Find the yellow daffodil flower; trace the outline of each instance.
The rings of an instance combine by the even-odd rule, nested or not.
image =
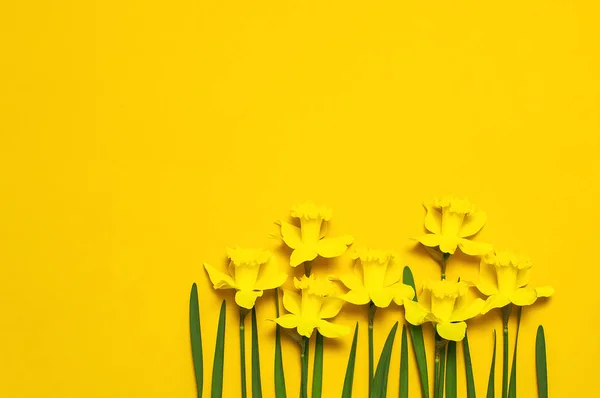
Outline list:
[[[478,284],[476,285],[480,292],[489,297],[488,298],[482,312],[485,313],[494,308],[501,308],[511,303],[520,306],[525,306],[533,304],[540,297],[549,297],[554,293],[554,289],[549,286],[534,288],[527,287],[530,277],[531,263],[528,259],[518,256],[513,253],[497,251],[483,257],[480,264],[480,279]]]
[[[352,258],[357,260],[354,265],[353,273],[342,275],[339,279],[350,291],[340,297],[350,303],[358,305],[366,304],[372,301],[375,306],[380,308],[384,308],[389,306],[392,300],[398,305],[402,305],[405,299],[412,299],[415,294],[413,288],[401,282],[402,276],[402,267],[392,263],[396,256],[394,252],[369,249],[354,250]]]
[[[444,253],[453,254],[458,246],[463,253],[469,255],[482,255],[492,251],[492,245],[472,241],[466,238],[473,236],[482,229],[486,221],[486,214],[474,206],[466,199],[448,196],[440,198],[424,204],[427,212],[425,219],[425,227],[430,233],[416,239],[426,247],[439,247],[439,250]]]
[[[298,333],[303,336],[310,338],[315,328],[324,336],[331,338],[341,337],[349,333],[349,327],[334,324],[326,320],[335,317],[341,310],[343,302],[336,294],[335,287],[331,281],[317,278],[313,274],[308,277],[304,276],[300,279],[294,279],[294,284],[296,288],[301,290],[301,294],[288,290],[284,290],[283,297],[283,306],[290,313],[279,317],[274,321],[281,326],[288,329],[297,328]]]
[[[310,203],[295,206],[291,211],[291,217],[300,219],[300,227],[298,227],[286,222],[280,221],[282,239],[293,251],[290,258],[290,266],[295,267],[304,262],[313,260],[318,256],[329,258],[337,257],[341,255],[346,251],[348,246],[353,242],[352,236],[347,235],[333,238],[324,236],[322,232],[322,225],[324,221],[329,221],[332,216],[332,210],[326,207],[318,207]]]
[[[414,325],[420,325],[426,322],[432,322],[439,335],[446,340],[460,341],[464,338],[467,325],[464,321],[480,314],[485,302],[481,298],[471,299],[469,293],[471,285],[465,281],[453,282],[446,280],[429,282],[425,284],[417,302],[408,299],[404,301],[406,321]]]
[[[241,307],[248,309],[253,309],[257,298],[262,296],[264,290],[273,289],[282,286],[287,278],[287,274],[278,270],[276,265],[272,264],[271,260],[272,256],[269,251],[258,249],[245,249],[244,248],[227,248],[227,257],[231,260],[228,267],[228,273],[225,273],[206,263],[203,264],[215,289],[236,289],[235,302]]]

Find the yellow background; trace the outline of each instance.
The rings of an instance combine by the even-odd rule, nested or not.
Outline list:
[[[534,345],[536,325],[545,324],[549,349],[550,392],[553,397],[592,397],[600,388],[596,367],[600,349],[597,338],[599,189],[600,9],[595,0],[465,1],[241,1],[237,0],[75,1],[3,1],[0,10],[0,397],[194,397],[194,385],[188,338],[188,298],[191,282],[199,282],[208,381],[220,299],[233,297],[214,293],[201,266],[203,260],[222,265],[226,245],[277,247],[274,220],[286,218],[292,204],[308,199],[334,207],[331,234],[353,233],[357,244],[396,249],[419,281],[439,275],[435,264],[409,238],[422,232],[423,201],[447,192],[469,197],[489,214],[488,224],[477,239],[526,253],[535,261],[532,285],[552,284],[558,292],[549,302],[524,310],[517,381],[521,397],[535,397]],[[490,362],[492,328],[500,328],[500,316],[496,312],[471,324],[470,333],[478,392],[483,396]],[[339,396],[351,337],[326,344],[325,398]],[[237,314],[229,301],[225,397],[239,396]],[[366,312],[347,308],[337,320],[348,325],[361,321],[355,397],[366,396]],[[272,397],[273,324],[260,322],[264,397]],[[298,351],[286,337],[283,346],[290,397],[298,392]],[[403,313],[396,307],[376,316],[376,348],[378,352],[390,327]],[[450,277],[476,275],[477,263],[458,257],[449,264]],[[391,367],[390,396],[397,395],[398,339]],[[272,293],[257,307],[260,319],[274,316]],[[419,397],[415,366],[411,366],[411,396]],[[348,256],[330,264],[341,269],[350,265]],[[459,355],[459,385],[464,391],[463,364]]]

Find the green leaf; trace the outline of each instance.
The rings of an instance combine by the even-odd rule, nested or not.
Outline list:
[[[224,358],[225,336],[226,308],[226,302],[223,300],[220,311],[215,348],[212,376],[211,397],[214,398],[222,398],[223,382]]]
[[[256,309],[255,306],[252,310],[252,398],[261,398],[262,396],[261,380],[260,369],[259,346],[258,339],[257,320],[256,315]]]
[[[314,398],[320,398],[322,393],[323,364],[323,336],[316,330],[316,338],[314,360],[313,373],[312,396]]]
[[[467,385],[467,398],[476,398],[476,394],[475,390],[473,370],[472,363],[469,346],[468,338],[468,334],[465,332],[465,337],[463,341],[463,345],[465,365],[465,370]]]
[[[414,350],[420,377],[422,396],[424,398],[429,398],[429,384],[427,368],[427,362],[422,326],[416,326],[408,324],[408,328],[410,333],[412,345]],[[413,275],[409,267],[405,266],[403,273],[403,283],[409,285],[416,291]],[[416,294],[413,300],[417,301]]]
[[[536,369],[537,379],[539,398],[548,398],[547,364],[546,347],[544,329],[540,324],[537,331],[536,342]]]
[[[399,398],[408,398],[408,391],[409,393],[408,384],[408,350],[407,337],[406,326],[403,324],[402,329],[401,346],[400,363],[399,394]]]
[[[197,391],[197,397],[201,398],[203,389],[203,359],[202,344],[200,320],[197,286],[194,282],[191,289],[189,311],[190,331],[191,347]]]
[[[490,371],[488,382],[488,386],[487,391],[486,398],[495,398],[495,373],[496,351],[496,331],[494,328],[493,337],[493,342],[494,344],[493,353]]]
[[[440,356],[439,368],[438,370],[434,392],[436,398],[443,398],[444,394],[444,381],[445,377],[444,375],[446,363],[446,353],[447,345],[444,345],[440,350],[439,356]],[[436,345],[438,344],[437,339],[441,338],[436,332]]]
[[[356,325],[353,339],[346,371],[342,393],[342,398],[351,398],[352,396],[353,381],[356,355],[358,332],[359,327],[357,321]]]
[[[396,322],[390,332],[385,342],[375,373],[373,383],[373,388],[371,394],[371,398],[385,398],[387,393],[387,386],[389,370],[391,359],[393,343],[398,326],[398,322]]]
[[[521,321],[522,307],[519,307],[517,318],[517,327],[515,343],[513,357],[512,366],[509,385],[508,396],[510,398],[516,398],[516,365],[518,340],[519,336],[520,323]]]
[[[456,347],[456,341],[449,341],[447,349],[446,370],[446,398],[457,398],[457,370]]]
[[[275,350],[274,371],[275,393],[276,398],[287,398],[286,393],[285,379],[284,374],[283,367],[282,352],[281,343],[280,326],[276,324],[275,339]],[[278,289],[275,289],[276,311],[276,316],[280,317],[279,308]]]

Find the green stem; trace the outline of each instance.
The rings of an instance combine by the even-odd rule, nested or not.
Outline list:
[[[308,368],[309,346],[309,339],[306,337],[302,337],[301,352],[301,379],[300,394],[300,398],[307,398],[308,394]]]
[[[445,373],[446,351],[447,341],[440,337],[436,331],[435,340],[435,356],[436,376],[434,382],[434,398],[443,398],[444,388]]]
[[[503,332],[503,367],[502,390],[502,398],[508,398],[508,378],[509,356],[508,328],[510,314],[513,305],[509,304],[502,308]]]
[[[247,309],[240,307],[240,322],[239,326],[240,336],[240,353],[241,375],[241,394],[242,398],[246,398],[247,394],[246,379],[246,374],[245,351],[245,330],[244,321],[248,311]]]
[[[369,303],[368,316],[368,339],[369,361],[369,377],[368,388],[369,396],[371,396],[373,378],[374,376],[374,333],[373,326],[375,313],[377,308],[372,301]]]
[[[450,253],[444,253],[442,258],[441,269],[442,267],[441,274],[441,279],[444,280],[446,279],[446,272],[447,260],[450,256]]]

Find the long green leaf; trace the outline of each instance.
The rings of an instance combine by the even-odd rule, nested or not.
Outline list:
[[[316,338],[314,360],[313,373],[312,396],[314,398],[320,398],[322,393],[323,364],[323,337],[317,330],[316,334]]]
[[[434,393],[437,398],[443,398],[444,394],[445,367],[446,365],[446,351],[447,347],[445,344],[440,350],[440,357],[439,368],[437,378],[437,385]]]
[[[358,332],[359,327],[357,321],[355,328],[355,330],[346,371],[342,393],[342,398],[351,398],[352,396],[353,381],[356,355]]]
[[[456,341],[449,341],[447,349],[446,370],[446,398],[457,398],[457,369],[456,346]]]
[[[490,371],[488,382],[488,386],[487,391],[486,398],[495,398],[495,373],[496,351],[496,331],[494,328],[493,337],[493,342],[494,344],[493,353]]]
[[[467,386],[467,398],[476,398],[476,394],[475,390],[473,369],[472,364],[468,339],[468,334],[466,333],[463,341],[463,345],[465,365],[465,370]]]
[[[420,377],[421,389],[423,398],[429,398],[429,384],[427,368],[427,362],[422,326],[416,326],[408,324],[408,328],[410,333],[412,345],[414,350]],[[416,292],[414,280],[410,267],[406,266],[403,271],[403,283],[411,286]],[[413,300],[417,301],[416,294]]]
[[[224,357],[225,339],[226,306],[225,300],[223,300],[220,311],[215,348],[212,375],[211,398],[222,398],[223,383]]]
[[[536,343],[536,369],[538,389],[539,398],[548,398],[548,390],[547,367],[546,345],[545,340],[544,328],[540,325],[537,330]]]
[[[256,312],[255,306],[252,310],[252,398],[261,398],[262,394],[260,368],[259,346],[258,337],[257,323]]]
[[[283,368],[282,350],[281,345],[280,326],[276,324],[275,339],[275,350],[274,371],[275,393],[276,398],[287,398],[286,391],[285,380]],[[280,316],[278,292],[278,289],[275,289],[276,311],[276,316],[279,317]]]
[[[400,359],[399,398],[408,398],[409,389],[408,378],[408,348],[406,327],[404,324],[402,327],[401,348]]]
[[[395,336],[398,326],[398,322],[396,322],[390,332],[386,340],[374,375],[373,386],[371,394],[371,398],[385,398],[387,393],[387,385],[392,352],[393,344]]]
[[[511,373],[509,385],[508,398],[516,398],[516,379],[517,375],[516,374],[517,352],[520,324],[521,321],[522,307],[519,307],[517,319],[517,327],[515,343],[513,357]]]
[[[190,334],[192,354],[197,390],[197,397],[201,398],[203,389],[203,359],[202,344],[200,320],[197,286],[196,283],[193,283],[190,295],[189,317],[190,327]]]

